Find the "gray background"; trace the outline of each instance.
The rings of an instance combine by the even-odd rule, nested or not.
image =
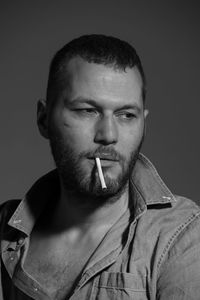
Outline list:
[[[200,203],[198,192],[199,176],[199,155],[200,149],[199,136],[200,56],[200,34],[199,1],[125,1],[102,1],[75,1],[17,1],[1,1],[0,10],[0,100],[0,135],[1,139],[0,156],[0,203],[10,198],[22,197],[34,180],[54,167],[47,141],[40,137],[36,125],[36,99],[45,97],[46,86],[49,62],[55,51],[71,39],[82,34],[95,33],[101,33],[113,35],[128,41],[135,46],[142,59],[148,82],[148,89],[147,106],[150,111],[147,124],[147,135],[143,151],[154,163],[162,177],[173,192],[189,197]]]

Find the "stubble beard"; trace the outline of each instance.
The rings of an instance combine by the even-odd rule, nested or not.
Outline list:
[[[144,135],[143,135],[140,143],[136,150],[131,153],[129,161],[126,161],[121,155],[119,162],[121,166],[121,171],[119,175],[115,179],[111,179],[105,172],[106,189],[102,189],[97,170],[96,165],[92,168],[90,173],[86,174],[84,169],[82,167],[80,162],[88,156],[88,152],[83,152],[77,156],[69,145],[66,145],[62,139],[54,135],[50,139],[50,145],[51,151],[63,185],[65,190],[73,193],[80,198],[83,198],[90,202],[91,197],[94,200],[102,202],[111,199],[114,201],[119,198],[126,188],[138,157],[141,147],[143,143]],[[104,147],[99,147],[99,152],[104,150],[104,149],[108,150],[109,146]]]

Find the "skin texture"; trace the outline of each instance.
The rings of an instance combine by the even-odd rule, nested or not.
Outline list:
[[[137,68],[128,68],[124,71],[115,69],[111,67],[93,63],[89,63],[79,57],[75,57],[68,63],[63,80],[62,88],[50,111],[45,102],[40,102],[38,108],[38,123],[41,134],[50,140],[51,149],[61,178],[61,197],[65,202],[64,198],[73,198],[73,206],[86,202],[97,203],[101,198],[102,204],[108,201],[112,202],[113,199],[127,197],[128,183],[129,174],[134,166],[134,157],[136,160],[144,135],[145,121],[148,111],[144,109],[141,90],[142,84],[141,77]],[[107,187],[105,191],[102,190],[95,162],[95,156],[100,157],[103,171]]]

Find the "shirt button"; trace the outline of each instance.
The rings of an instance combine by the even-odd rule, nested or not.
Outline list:
[[[15,220],[14,219],[13,224],[18,224],[22,222],[22,220],[18,219],[20,220]]]
[[[37,292],[38,290],[38,288],[36,287],[34,287],[34,291]]]
[[[14,259],[13,255],[12,257],[11,255],[10,260],[13,261]]]
[[[25,240],[21,238],[20,240],[19,238],[18,244],[21,245],[22,245],[24,241]]]

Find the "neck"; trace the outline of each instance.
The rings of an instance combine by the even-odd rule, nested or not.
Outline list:
[[[64,231],[70,228],[80,228],[83,232],[91,228],[96,228],[100,226],[105,226],[109,227],[113,225],[121,216],[128,208],[129,200],[129,189],[128,184],[123,191],[118,197],[114,196],[107,199],[95,199],[91,197],[90,199],[80,195],[67,191],[61,186],[61,194],[54,214],[53,221],[55,227],[60,231]]]

